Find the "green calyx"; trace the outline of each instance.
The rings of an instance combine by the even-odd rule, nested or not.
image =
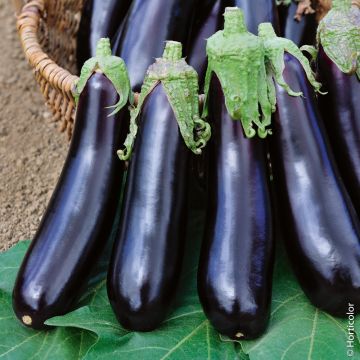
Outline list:
[[[178,61],[182,59],[182,45],[180,42],[172,41],[167,41],[165,46],[162,58],[164,60],[174,61]]]
[[[133,102],[133,95],[131,89],[130,82],[125,63],[121,58],[112,55],[109,38],[100,38],[97,44],[96,53],[95,57],[91,58],[85,62],[81,70],[80,78],[75,85],[75,88],[73,92],[76,104],[77,104],[80,95],[84,89],[88,80],[94,72],[101,71],[111,82],[114,86],[120,98],[118,103],[108,107],[115,109],[109,116],[113,115],[122,109],[126,105],[128,101],[132,104]]]
[[[338,67],[343,72],[350,75],[356,73],[360,80],[360,10],[357,6],[353,5],[351,0],[333,0],[332,8],[319,24],[317,34],[317,38],[318,46],[321,45],[327,55]]]
[[[228,7],[225,9],[224,18],[224,28],[223,33],[225,37],[231,37],[232,35],[236,35],[240,33],[248,33],[243,12],[238,8],[236,7]]]
[[[167,41],[165,47],[163,57],[156,59],[155,63],[148,68],[140,93],[137,106],[131,109],[130,127],[130,131],[124,143],[124,149],[118,151],[117,154],[121,160],[128,160],[131,155],[138,128],[137,121],[145,101],[154,88],[161,83],[163,86],[178,123],[181,134],[187,147],[196,154],[200,154],[202,149],[210,138],[211,134],[211,130],[210,125],[201,119],[199,115],[198,84],[198,76],[196,72],[192,67],[188,65],[182,57],[182,47],[181,43],[173,41]]]
[[[208,116],[208,96],[211,78],[214,73],[217,76],[221,84],[225,98],[225,102],[228,112],[233,119],[241,121],[246,136],[250,138],[256,135],[256,131],[253,127],[254,123],[257,127],[257,132],[260,137],[264,138],[271,131],[265,128],[271,124],[271,115],[273,107],[270,101],[267,93],[266,74],[264,63],[264,51],[262,43],[258,37],[248,32],[245,24],[243,12],[238,8],[226,8],[224,16],[225,20],[224,30],[219,31],[209,38],[207,42],[208,67],[205,82],[205,101],[204,105],[203,116]],[[258,111],[260,107],[262,114]]]
[[[234,120],[240,120],[246,136],[250,138],[258,134],[259,137],[264,138],[272,131],[266,127],[271,126],[271,115],[276,109],[276,95],[274,81],[284,88],[290,96],[301,96],[302,92],[294,92],[285,81],[283,77],[284,65],[284,53],[288,52],[299,60],[304,69],[308,79],[316,91],[320,93],[321,84],[316,81],[308,60],[294,43],[288,39],[277,37],[271,23],[264,23],[259,25],[259,36],[255,36],[247,31],[242,10],[238,8],[225,8],[225,21],[224,30],[219,31],[209,38],[207,42],[208,67],[205,82],[205,99],[203,116],[208,116],[208,96],[211,78],[214,73],[219,80],[224,94],[226,107],[229,114]],[[253,128],[257,125],[257,131]]]
[[[315,78],[308,60],[302,53],[300,49],[291,40],[279,37],[276,35],[271,23],[261,23],[258,28],[259,36],[263,43],[265,52],[265,63],[268,76],[274,79],[279,85],[285,89],[290,96],[303,96],[302,92],[294,92],[285,81],[283,77],[283,72],[285,67],[284,58],[284,53],[287,52],[296,58],[302,66],[306,74],[308,80],[311,84],[316,92],[320,92],[321,85]],[[272,81],[269,81],[269,86],[274,86]],[[272,103],[276,101],[276,98],[272,98]]]

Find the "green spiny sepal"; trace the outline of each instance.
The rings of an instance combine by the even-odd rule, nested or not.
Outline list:
[[[120,159],[125,161],[131,158],[132,152],[133,147],[137,133],[138,129],[137,120],[139,116],[144,103],[147,97],[157,85],[158,85],[159,81],[150,79],[149,76],[149,70],[145,77],[138,100],[137,106],[132,106],[130,109],[130,127],[129,132],[125,140],[124,145],[124,149],[117,150],[117,154]]]
[[[108,38],[102,38],[97,42],[96,56],[87,60],[82,67],[80,77],[75,86],[74,93],[75,102],[78,103],[79,96],[84,89],[88,80],[95,71],[101,71],[111,82],[115,88],[119,96],[119,102],[114,105],[108,107],[115,109],[109,116],[113,115],[122,109],[129,101],[131,105],[133,102],[133,95],[131,89],[130,82],[125,63],[122,59],[111,54],[110,42]]]
[[[360,9],[356,6],[351,4],[351,0],[333,0],[332,8],[319,24],[317,34],[317,38],[318,46],[321,45],[327,55],[338,67],[341,71],[347,74],[352,74],[356,73],[360,80]]]
[[[137,127],[136,122],[145,101],[148,96],[158,84],[162,84],[179,126],[180,132],[187,147],[196,154],[200,154],[209,139],[211,135],[210,125],[201,119],[199,115],[198,78],[196,71],[186,63],[185,59],[181,58],[182,50],[181,43],[173,41],[167,41],[165,47],[163,57],[155,60],[157,61],[148,68],[141,90],[137,106],[131,110],[131,124],[129,133],[124,144],[125,148],[117,152],[121,160],[126,160],[130,158],[137,131]]]
[[[282,87],[285,89],[290,96],[303,96],[302,92],[294,92],[285,81],[283,77],[283,72],[285,68],[284,57],[285,52],[289,53],[299,61],[304,70],[308,80],[316,92],[320,93],[321,83],[317,82],[308,60],[302,53],[300,49],[290,40],[276,36],[276,35],[271,23],[263,23],[259,25],[259,36],[263,43],[265,51],[265,61],[267,73]]]
[[[315,47],[311,45],[304,45],[300,47],[300,50],[309,54],[310,58],[310,60],[311,64],[315,64],[318,54],[318,49]]]
[[[266,127],[271,124],[271,113],[273,107],[269,98],[266,83],[266,72],[264,66],[264,49],[262,43],[258,37],[248,32],[245,24],[243,12],[238,8],[226,8],[224,16],[225,20],[224,30],[219,31],[212,36],[207,41],[207,47],[208,65],[205,83],[205,99],[204,103],[203,116],[208,116],[208,97],[211,78],[214,73],[219,80],[224,94],[226,107],[229,114],[234,120],[240,120],[246,137],[250,138],[256,135],[256,131],[253,127],[254,123],[257,127],[258,135],[263,138],[270,132]],[[259,107],[262,110],[260,115]]]

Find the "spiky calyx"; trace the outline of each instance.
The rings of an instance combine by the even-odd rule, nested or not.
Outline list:
[[[161,83],[163,86],[170,104],[174,112],[182,136],[187,147],[196,154],[200,154],[202,149],[210,138],[211,134],[210,125],[200,118],[199,113],[198,76],[195,70],[190,66],[186,62],[182,57],[182,47],[181,43],[173,41],[167,41],[162,58],[157,58],[155,63],[148,68],[141,90],[137,106],[132,108],[131,112],[130,127],[130,131],[124,143],[124,149],[117,151],[118,155],[121,160],[128,160],[131,155],[138,128],[137,121],[145,101],[155,87]]]
[[[302,92],[294,92],[285,81],[283,77],[283,72],[285,67],[284,60],[284,53],[286,52],[292,55],[300,62],[304,70],[308,80],[316,91],[320,93],[321,84],[316,80],[308,60],[302,53],[300,49],[291,40],[279,37],[276,35],[271,23],[261,23],[258,28],[259,36],[263,43],[265,51],[265,61],[268,74],[292,96],[302,96]]]
[[[264,50],[261,42],[259,38],[247,31],[242,10],[238,8],[226,8],[224,16],[225,20],[224,26],[224,30],[219,31],[208,39],[207,44],[208,67],[205,82],[205,100],[203,113],[204,117],[208,115],[208,96],[211,78],[214,73],[217,76],[221,84],[225,99],[226,108],[232,119],[241,121],[246,136],[250,138],[256,135],[256,131],[253,127],[254,123],[257,127],[257,132],[260,137],[266,137],[268,131],[265,127],[271,123],[271,110],[272,106],[268,100],[266,88],[266,75],[264,67]],[[258,111],[260,106],[262,114]]]
[[[333,0],[332,8],[319,24],[317,34],[317,38],[318,48],[321,44],[327,55],[338,67],[342,72],[350,75],[356,73],[360,80],[360,8],[350,0]]]
[[[95,71],[101,71],[111,82],[114,86],[119,96],[119,103],[108,107],[115,109],[109,116],[114,114],[121,110],[128,102],[133,103],[133,94],[131,90],[130,82],[127,70],[124,62],[120,57],[112,56],[109,38],[100,38],[97,44],[96,53],[95,57],[91,58],[85,62],[81,70],[80,78],[75,85],[74,94],[75,101],[77,105],[80,94],[81,94],[88,80]]]

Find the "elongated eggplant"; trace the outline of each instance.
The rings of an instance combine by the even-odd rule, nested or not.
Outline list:
[[[280,32],[281,36],[289,39],[293,41],[296,45],[300,46],[305,45],[314,45],[316,41],[316,33],[317,25],[316,16],[315,12],[311,14],[305,14],[299,18],[295,18],[297,13],[299,3],[292,1],[290,5],[279,5]]]
[[[280,220],[284,227],[286,247],[295,272],[304,291],[314,305],[336,316],[346,316],[348,303],[353,303],[358,310],[360,306],[360,225],[353,206],[341,180],[328,143],[313,93],[305,79],[305,75],[298,61],[289,55],[285,55],[285,63],[284,78],[291,87],[303,91],[304,98],[289,97],[282,88],[277,87],[278,112],[276,114],[273,135],[271,142],[271,156],[273,164],[276,193],[279,200]]]
[[[254,1],[248,0],[229,0],[229,6],[236,6],[242,9],[245,17],[247,28],[252,34],[257,34],[258,26],[261,23],[266,22],[270,22],[274,27],[277,33],[278,31],[278,15],[275,0],[258,0]]]
[[[142,83],[144,79],[146,71],[155,58],[161,56],[165,40],[172,40],[182,42],[184,47],[184,55],[187,55],[189,35],[190,35],[198,0],[134,0],[131,6],[124,26],[117,34],[114,38],[113,45],[114,53],[124,59],[127,65],[133,91],[140,91]]]
[[[273,245],[272,222],[265,147],[264,141],[259,139],[248,139],[244,136],[241,122],[232,120],[226,109],[224,97],[219,81],[214,75],[210,87],[209,110],[209,121],[212,126],[213,137],[209,145],[211,159],[209,171],[209,199],[206,223],[206,232],[201,251],[198,275],[198,289],[201,302],[205,312],[214,327],[221,333],[233,338],[254,338],[262,333],[268,323],[271,294],[273,259]]]
[[[81,69],[85,61],[95,55],[97,42],[100,38],[107,37],[112,39],[120,25],[124,20],[131,3],[131,0],[87,0],[85,3],[78,32],[77,43],[77,61],[78,69]]]
[[[108,295],[115,314],[124,328],[137,331],[149,331],[159,326],[167,314],[173,298],[179,277],[183,251],[186,213],[187,175],[189,152],[185,144],[196,153],[201,153],[201,149],[209,138],[209,125],[204,123],[199,117],[198,100],[198,81],[196,71],[186,64],[182,56],[181,43],[171,41],[166,43],[163,57],[158,59],[148,70],[139,98],[137,106],[132,112],[129,136],[125,142],[125,149],[118,152],[121,159],[128,159],[134,149],[127,176],[121,222],[116,238],[108,275]],[[194,134],[197,130],[203,133],[204,137],[195,140]]]
[[[260,39],[247,31],[243,12],[238,8],[230,7],[225,10],[224,30],[216,33],[207,41],[208,68],[205,86],[205,111],[212,126],[213,137],[209,145],[209,180],[207,216],[198,272],[198,292],[205,313],[212,324],[219,332],[235,339],[243,338],[248,339],[259,336],[268,323],[271,294],[273,259],[273,245],[272,222],[267,167],[265,142],[255,137],[256,133],[252,121],[259,127],[264,125],[255,118],[260,117],[258,104],[263,93],[260,89],[266,82],[264,62],[263,45]],[[262,128],[258,136],[266,137],[267,130]],[[252,99],[253,103],[242,99]]]
[[[186,184],[187,173],[188,151],[181,138],[175,117],[161,83],[153,91],[146,102],[141,116],[139,133],[135,144],[133,156],[128,170],[121,221],[109,269],[108,286],[109,299],[120,323],[127,329],[138,331],[147,331],[156,328],[164,319],[169,309],[170,301],[173,297],[180,271],[184,241]]]
[[[318,56],[318,71],[319,79],[323,84],[327,94],[319,98],[320,110],[323,118],[326,119],[325,125],[336,160],[346,187],[350,196],[360,218],[360,103],[359,99],[360,89],[360,82],[355,75],[348,75],[341,72],[335,63],[334,64],[321,47]]]
[[[35,329],[45,327],[44,322],[51,317],[61,315],[71,310],[82,293],[88,277],[102,251],[105,247],[110,234],[118,204],[124,169],[116,157],[116,149],[123,140],[126,130],[123,123],[118,120],[121,113],[109,117],[109,110],[105,108],[117,102],[119,97],[113,83],[102,72],[86,74],[89,78],[83,88],[79,99],[73,136],[67,158],[55,190],[40,225],[20,268],[13,292],[13,306],[15,313],[22,323]]]

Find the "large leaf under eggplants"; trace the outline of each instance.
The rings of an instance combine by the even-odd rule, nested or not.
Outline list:
[[[313,307],[304,295],[294,277],[281,248],[278,249],[274,278],[274,283],[271,320],[267,332],[257,340],[235,343],[220,336],[211,326],[203,314],[196,292],[196,266],[198,259],[204,216],[203,211],[199,209],[190,212],[186,256],[179,291],[173,310],[159,330],[147,333],[129,332],[123,329],[117,322],[107,299],[105,277],[107,260],[106,255],[90,283],[88,291],[79,302],[79,307],[69,314],[48,320],[48,324],[58,326],[52,331],[36,331],[23,327],[14,316],[11,306],[11,292],[18,268],[30,242],[21,242],[7,252],[0,254],[0,359],[22,360],[39,359],[71,359],[104,360],[108,359],[147,360],[173,359],[186,360],[206,360],[243,359],[260,360],[347,359],[347,320],[335,318]],[[353,359],[360,359],[360,343],[356,337]],[[356,320],[356,328],[360,335],[360,321]]]

